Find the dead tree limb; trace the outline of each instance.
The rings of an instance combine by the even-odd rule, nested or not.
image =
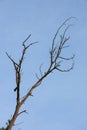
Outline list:
[[[73,69],[74,64],[73,59],[74,59],[74,55],[68,58],[67,57],[63,57],[61,51],[62,53],[63,49],[69,47],[68,45],[67,47],[67,42],[70,38],[71,37],[66,37],[66,33],[69,28],[72,25],[68,25],[67,27],[67,22],[72,18],[68,18],[70,19],[65,20],[62,25],[58,28],[53,38],[51,48],[49,52],[50,57],[50,61],[48,67],[48,69],[44,72],[42,72],[41,67],[41,65],[39,70],[40,72],[40,78],[36,73],[37,79],[37,80],[34,84],[24,96],[21,100],[20,97],[20,93],[21,85],[20,87],[21,79],[21,69],[27,49],[29,49],[29,47],[38,42],[30,43],[30,44],[26,46],[26,43],[27,39],[28,41],[31,36],[31,34],[25,39],[22,45],[23,47],[22,54],[20,59],[18,63],[16,63],[14,59],[6,52],[6,54],[10,60],[13,64],[15,72],[16,76],[15,74],[16,80],[16,86],[14,90],[15,91],[17,92],[17,101],[14,114],[13,115],[12,119],[11,119],[9,124],[6,129],[7,130],[11,130],[18,116],[19,115],[27,111],[25,110],[21,112],[19,112],[19,111],[21,107],[26,101],[29,97],[30,96],[32,96],[33,91],[40,85],[45,78],[55,70],[62,72],[68,72]],[[61,68],[63,69],[60,68],[62,63],[64,62],[62,61],[71,61],[72,59],[72,62],[71,67],[65,69]],[[64,31],[63,32],[61,36],[60,34],[60,42],[58,43],[56,42],[56,38],[57,38],[62,28],[65,27]]]

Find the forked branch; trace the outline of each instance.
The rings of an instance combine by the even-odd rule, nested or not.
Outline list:
[[[20,92],[21,86],[20,87],[21,79],[21,69],[24,59],[24,57],[28,48],[34,44],[38,42],[30,43],[30,44],[26,46],[25,44],[27,40],[31,37],[31,34],[26,38],[22,44],[23,47],[22,54],[18,63],[16,63],[14,59],[6,52],[6,54],[10,60],[13,64],[15,72],[16,82],[16,86],[14,90],[15,91],[17,92],[17,101],[14,114],[13,115],[12,119],[11,119],[9,124],[6,129],[7,130],[11,130],[11,128],[12,128],[14,124],[16,119],[18,116],[19,115],[27,111],[25,110],[24,110],[21,112],[19,112],[19,111],[21,107],[26,101],[29,97],[30,96],[32,96],[32,92],[37,88],[48,75],[55,70],[62,72],[68,72],[72,69],[73,69],[74,64],[73,59],[74,59],[74,55],[70,57],[68,57],[62,56],[62,53],[63,49],[69,47],[67,44],[68,41],[70,37],[67,37],[66,34],[67,31],[71,25],[68,25],[67,27],[67,23],[72,17],[64,21],[62,25],[58,28],[53,38],[51,48],[49,52],[50,57],[50,61],[48,67],[48,69],[44,72],[42,72],[41,67],[41,65],[39,69],[40,73],[40,78],[36,73],[37,81],[33,84],[35,85],[32,85],[28,92],[27,92],[21,100],[20,96],[21,96]],[[66,69],[60,68],[62,63],[64,62],[62,61],[72,61],[71,67],[70,67]],[[60,43],[56,42],[59,35],[60,37]],[[61,36],[60,34],[61,28],[62,30],[64,26],[64,30],[62,34]]]
[[[47,71],[42,73],[41,67],[41,65],[39,70],[40,72],[40,76],[42,77],[39,77],[36,73],[37,81],[36,83],[35,83],[24,97],[21,102],[21,104],[25,104],[24,103],[27,99],[28,97],[32,95],[33,90],[40,85],[45,78],[55,70],[57,70],[61,72],[68,72],[73,69],[74,65],[73,58],[74,60],[75,55],[72,56],[68,58],[66,58],[62,56],[61,55],[61,51],[62,53],[63,49],[68,47],[66,44],[70,37],[66,37],[66,33],[69,28],[71,25],[68,25],[67,27],[66,25],[67,21],[71,19],[70,17],[69,19],[68,19],[58,28],[56,33],[55,34],[53,38],[51,49],[49,53],[50,55],[50,63],[48,68]],[[66,69],[61,69],[60,66],[61,68],[61,64],[63,61],[64,59],[67,63],[67,59],[68,61],[72,60],[72,62],[71,67],[70,67]],[[64,31],[62,35],[60,36],[60,40],[59,44],[56,44],[56,39],[60,31],[63,27],[64,26],[66,26],[65,30]],[[62,62],[61,60],[62,58]]]

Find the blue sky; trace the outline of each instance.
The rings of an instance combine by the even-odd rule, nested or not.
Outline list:
[[[35,73],[39,73],[39,67],[42,62],[43,64],[43,71],[47,67],[49,59],[49,48],[50,48],[53,36],[55,33],[58,26],[66,19],[71,16],[78,18],[76,20],[72,19],[69,23],[73,24],[73,25],[68,32],[70,36],[70,41],[69,39],[70,47],[65,51],[65,55],[71,56],[74,52],[76,56],[75,59],[75,66],[73,70],[69,73],[65,73],[55,72],[46,79],[39,88],[38,88],[33,92],[34,96],[29,99],[22,108],[27,110],[29,114],[25,114],[18,117],[16,124],[21,124],[14,126],[13,130],[21,129],[22,130],[26,129],[41,130],[87,130],[87,81],[86,77],[87,73],[87,63],[86,59],[87,53],[87,35],[86,37],[87,31],[87,0],[43,0],[45,1],[37,0],[0,0],[0,60],[0,70],[1,74],[0,79],[0,122],[0,127],[5,126],[5,122],[9,119],[14,111],[15,101],[15,94],[13,90],[15,86],[15,74],[12,65],[4,52],[8,52],[16,61],[20,56],[22,48],[21,44],[24,39],[30,34],[32,34],[30,41],[34,42],[35,40],[40,42],[36,45],[32,46],[30,50],[27,53],[24,61],[23,72],[22,86],[23,90],[23,95],[27,91],[36,80]]]

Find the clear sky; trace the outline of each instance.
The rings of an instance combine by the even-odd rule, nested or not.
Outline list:
[[[49,62],[49,50],[53,36],[56,31],[57,27],[67,18],[72,16],[77,18],[76,20],[72,19],[69,23],[73,24],[73,25],[68,32],[70,36],[70,42],[69,40],[70,47],[65,51],[65,55],[71,56],[74,52],[76,56],[75,59],[75,66],[73,70],[69,73],[65,73],[55,72],[46,79],[39,88],[38,88],[33,92],[34,96],[29,99],[25,104],[22,109],[26,109],[29,114],[24,114],[19,117],[13,130],[21,129],[22,130],[26,129],[33,130],[87,130],[87,81],[86,77],[87,73],[87,57],[86,59],[87,53],[87,0],[27,0],[0,0],[0,73],[1,71],[0,82],[0,127],[5,126],[5,122],[9,119],[14,111],[15,101],[15,93],[12,91],[15,87],[15,74],[12,65],[4,52],[8,52],[12,57],[17,60],[20,56],[22,48],[21,44],[24,39],[30,34],[32,34],[30,41],[34,42],[35,40],[40,42],[36,45],[32,46],[30,50],[27,53],[24,61],[22,85],[23,91],[23,95],[27,91],[36,80],[35,73],[39,73],[39,67],[43,62],[43,70],[46,69]]]

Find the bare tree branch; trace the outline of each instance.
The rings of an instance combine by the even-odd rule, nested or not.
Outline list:
[[[31,34],[24,40],[22,45],[25,47],[26,40],[27,42],[28,40],[31,36]]]
[[[24,113],[28,114],[29,113],[25,110],[21,111],[19,114],[18,112],[18,116]]]
[[[26,46],[25,44],[27,40],[31,37],[31,34],[24,40],[22,45],[23,47],[22,54],[20,58],[19,63],[16,63],[11,57],[11,55],[10,57],[6,51],[6,54],[11,61],[13,63],[16,75],[15,74],[16,80],[16,88],[13,90],[17,92],[17,101],[15,109],[15,111],[11,120],[10,119],[10,123],[7,127],[6,130],[11,130],[18,115],[22,114],[22,113],[26,112],[26,110],[19,112],[19,111],[21,107],[26,101],[30,96],[34,96],[32,94],[35,89],[39,86],[40,86],[40,85],[45,78],[55,70],[57,70],[61,72],[68,72],[73,69],[74,65],[73,61],[74,57],[74,55],[68,58],[66,57],[61,56],[62,54],[63,49],[68,47],[70,47],[66,45],[68,40],[70,39],[70,37],[66,37],[66,33],[69,28],[71,25],[71,24],[67,26],[68,25],[66,25],[69,20],[73,18],[71,17],[69,18],[63,22],[59,28],[57,30],[53,38],[51,48],[49,53],[50,57],[50,62],[48,66],[48,69],[44,72],[42,72],[42,64],[39,69],[40,74],[40,78],[36,73],[37,80],[31,87],[28,91],[23,97],[21,100],[20,95],[20,91],[21,87],[20,89],[21,77],[21,69],[24,59],[24,57],[28,48],[34,44],[38,42],[30,43],[30,44]],[[69,67],[66,69],[61,68],[61,63],[62,65],[63,61],[72,61],[71,67]],[[60,40],[59,44],[56,44],[57,36],[60,36]],[[61,30],[62,28],[63,30],[63,26],[65,28],[61,36],[60,34],[59,34]]]
[[[61,56],[58,58],[65,60],[70,60],[74,59],[75,55],[73,53],[73,56],[69,58],[61,57]]]
[[[49,74],[55,70],[57,70],[61,72],[69,72],[72,68],[73,70],[74,63],[72,63],[71,67],[67,69],[60,69],[61,64],[59,64],[63,61],[58,60],[61,58],[63,60],[73,60],[74,58],[74,54],[73,56],[69,58],[61,57],[60,55],[62,51],[62,50],[65,46],[66,42],[68,41],[70,37],[66,37],[66,33],[69,28],[71,25],[67,26],[64,31],[65,32],[61,35],[61,39],[59,45],[56,45],[55,42],[56,38],[59,33],[60,29],[65,25],[67,21],[71,19],[72,18],[67,19],[57,30],[57,31],[54,36],[53,39],[52,43],[52,47],[50,51],[50,64],[47,70],[44,74],[42,74],[41,65],[40,68],[40,72],[41,78],[39,78],[36,74],[36,76],[38,80],[31,88],[21,101],[21,105],[25,102],[30,95],[32,95],[33,90],[37,88],[35,87],[37,87],[42,83],[43,79],[45,79]]]
[[[21,76],[21,69],[25,54],[26,54],[26,50],[31,46],[36,43],[38,42],[36,42],[30,43],[30,44],[26,46],[25,43],[30,37],[32,35],[29,35],[24,41],[22,45],[23,47],[21,58],[20,57],[19,63],[17,63],[10,57],[12,56],[8,56],[10,55],[6,52],[6,54],[13,64],[14,66],[15,72],[15,76],[16,86],[14,90],[15,91],[17,92],[16,97],[17,103],[15,109],[15,111],[9,125],[7,126],[6,130],[11,130],[11,128],[12,128],[17,117],[19,112],[19,110],[21,106],[20,99],[21,101],[20,96],[20,90]]]
[[[10,55],[6,52],[6,54],[8,57],[12,62],[14,66],[14,67],[19,65],[12,59]]]

